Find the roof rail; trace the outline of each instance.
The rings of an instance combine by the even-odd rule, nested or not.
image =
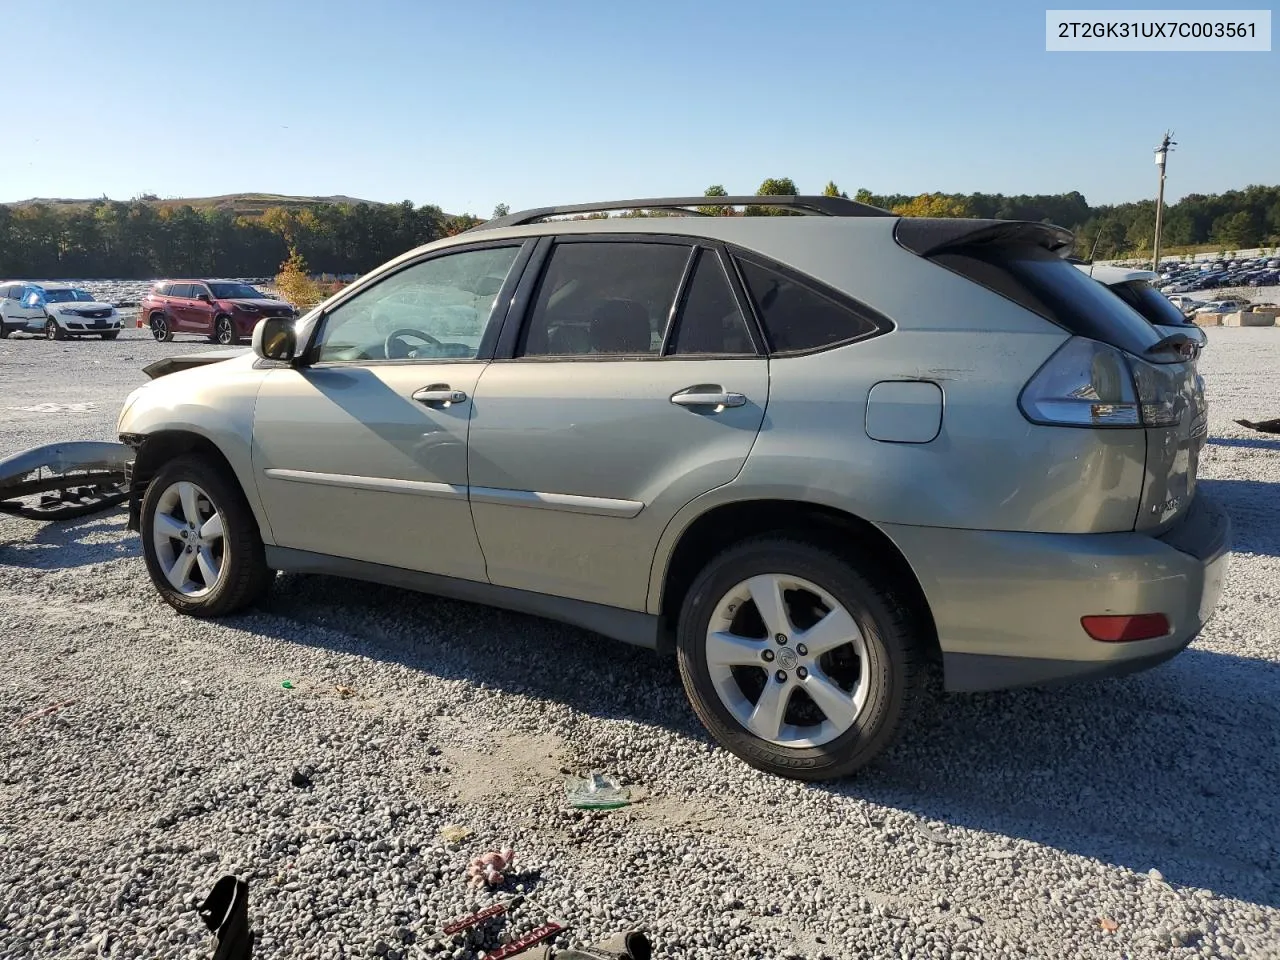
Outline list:
[[[594,213],[623,210],[680,210],[686,214],[707,216],[698,211],[697,207],[716,206],[765,206],[790,208],[801,214],[843,217],[870,217],[895,216],[889,211],[842,197],[791,195],[783,196],[761,195],[743,196],[710,196],[634,199],[527,209],[486,221],[470,229],[479,230],[525,225],[554,216]]]

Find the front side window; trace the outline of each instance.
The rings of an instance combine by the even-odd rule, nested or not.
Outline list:
[[[169,289],[169,296],[176,298],[189,299],[192,295],[190,284],[179,284],[172,284]]]
[[[201,284],[192,284],[190,290],[189,297],[194,299],[199,297],[203,294],[207,294],[208,292],[207,288]]]
[[[739,260],[743,278],[760,317],[772,350],[779,353],[814,350],[866,336],[878,330],[876,323],[792,278],[778,271],[749,260]]]
[[[528,323],[519,355],[532,357],[659,356],[673,302],[690,255],[690,247],[684,244],[627,242],[564,242],[553,247]]]
[[[521,248],[516,245],[469,250],[445,255],[412,265],[357,293],[328,313],[320,334],[318,361],[362,361],[392,359],[473,359],[478,356],[481,340],[489,323],[496,297]]]

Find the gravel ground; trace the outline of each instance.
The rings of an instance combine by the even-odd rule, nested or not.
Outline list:
[[[153,594],[122,511],[57,526],[0,517],[0,684],[0,957],[206,957],[213,945],[192,908],[224,872],[248,877],[261,957],[472,957],[495,942],[440,937],[441,923],[499,895],[467,891],[462,876],[469,857],[509,841],[518,855],[507,889],[531,895],[506,929],[521,930],[551,916],[572,925],[570,941],[636,925],[653,932],[660,957],[1280,957],[1280,442],[1231,422],[1280,416],[1280,330],[1214,329],[1202,363],[1213,405],[1202,488],[1225,501],[1237,525],[1237,553],[1219,614],[1188,652],[1147,674],[1050,690],[947,697],[933,701],[902,743],[855,781],[810,787],[758,774],[711,744],[686,705],[673,667],[646,654],[544,621],[388,589],[317,577],[284,576],[261,611],[216,623],[179,618]],[[111,438],[116,410],[147,360],[192,344],[155,345],[131,331],[117,342],[0,341],[0,456],[55,439]],[[614,772],[643,798],[623,811],[585,814],[564,809],[561,770],[589,766]],[[67,703],[47,716],[23,719],[44,706]],[[451,824],[472,832],[452,842]]]

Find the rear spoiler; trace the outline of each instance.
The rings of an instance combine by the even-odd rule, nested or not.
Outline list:
[[[145,366],[142,371],[150,378],[154,379],[187,369],[232,359],[250,352],[250,348],[235,347],[192,354],[163,358]]]
[[[1047,223],[990,219],[928,218],[902,217],[895,226],[894,235],[898,244],[913,253],[926,257],[962,246],[1024,244],[1038,246],[1065,258],[1071,252],[1075,237],[1070,230]]]

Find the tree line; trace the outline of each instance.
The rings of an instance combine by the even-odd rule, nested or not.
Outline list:
[[[311,271],[338,274],[362,273],[411,248],[459,232],[482,221],[474,216],[446,216],[437,205],[318,203],[298,208],[272,207],[253,217],[224,209],[196,209],[184,203],[161,204],[137,198],[129,202],[102,200],[75,207],[36,203],[19,206],[0,205],[0,278],[102,278],[145,279],[167,276],[215,276],[248,277],[273,275],[293,253],[301,256]]]
[[[410,248],[465,230],[482,220],[471,215],[449,216],[436,205],[349,203],[318,203],[296,207],[272,206],[256,216],[220,209],[197,209],[188,204],[139,198],[129,202],[101,200],[77,207],[39,203],[0,207],[0,278],[112,277],[142,279],[165,276],[267,276],[296,254],[312,273],[361,274]],[[1155,203],[1147,201],[1093,207],[1080,192],[1052,195],[952,194],[880,195],[859,188],[853,198],[907,216],[974,217],[1047,221],[1074,230],[1079,254],[1103,259],[1150,253],[1154,235]],[[1165,249],[1210,244],[1228,250],[1280,244],[1280,186],[1251,186],[1215,195],[1193,194],[1165,207],[1162,243]],[[791,178],[769,178],[754,193],[763,197],[799,193]],[[703,213],[731,216],[735,211],[713,201],[729,194],[721,184],[706,188]],[[745,210],[753,214],[787,214],[787,209],[763,205]],[[849,196],[830,181],[821,192],[829,196]],[[500,204],[493,216],[505,215],[507,207]]]

